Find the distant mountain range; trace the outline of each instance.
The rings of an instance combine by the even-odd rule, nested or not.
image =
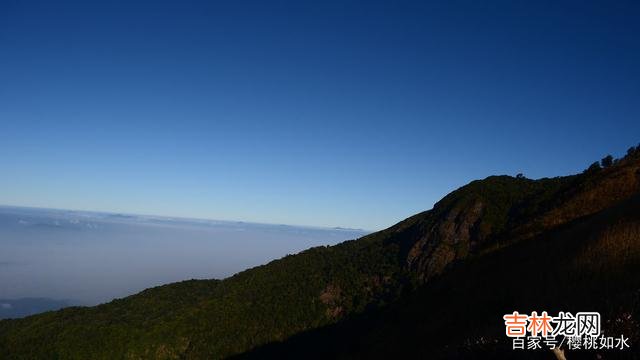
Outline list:
[[[27,316],[47,311],[57,310],[71,305],[77,303],[69,300],[57,300],[46,298],[21,298],[19,299],[0,299],[0,319],[14,318],[18,318]]]
[[[566,353],[567,358],[637,358],[640,329],[640,148],[630,148],[626,157],[616,160],[607,158],[577,175],[533,180],[520,176],[493,176],[473,182],[447,195],[430,210],[415,215],[383,231],[330,247],[316,247],[239,273],[223,280],[191,280],[148,289],[138,294],[95,307],[73,307],[20,319],[0,321],[0,359],[214,359],[231,357],[250,358],[501,358],[506,357],[553,358],[551,352],[536,351],[513,353],[509,339],[505,337],[502,315],[514,311],[598,311],[603,315],[603,332],[630,337],[631,349],[622,351]]]
[[[296,253],[310,247],[328,244],[333,245],[368,233],[363,231],[304,226],[265,224],[246,222],[175,218],[140,215],[129,215],[35,208],[0,206],[0,297],[6,299],[33,297],[76,300],[75,304],[95,305],[137,293],[147,288],[186,279],[224,278],[240,271],[286,255]]]

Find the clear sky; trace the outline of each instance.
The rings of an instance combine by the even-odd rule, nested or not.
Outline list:
[[[379,229],[432,206],[440,197],[469,181],[495,174],[523,174],[533,178],[576,173],[608,153],[619,156],[640,140],[640,1],[439,1],[435,2],[321,1],[54,1],[4,0],[0,2],[0,204],[21,205],[280,223]]]

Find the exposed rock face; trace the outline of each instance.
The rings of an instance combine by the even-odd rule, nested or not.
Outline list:
[[[636,158],[623,159],[616,165],[602,170],[598,173],[535,181],[508,177],[491,177],[484,180],[471,183],[457,190],[434,206],[433,210],[420,214],[420,219],[410,218],[411,224],[399,224],[394,227],[393,239],[405,249],[406,265],[419,281],[425,282],[441,273],[450,264],[482,251],[490,251],[508,244],[530,238],[542,232],[610,207],[640,192],[640,159]],[[549,181],[551,185],[537,187],[541,181]]]
[[[425,281],[438,274],[452,261],[466,257],[472,247],[479,241],[477,227],[484,208],[483,202],[478,200],[468,207],[456,207],[447,212],[443,219],[439,220],[421,237],[415,243],[407,255],[407,263],[409,268],[418,274],[418,278]]]
[[[320,296],[320,301],[327,306],[326,314],[328,318],[334,319],[342,316],[344,312],[342,305],[341,307],[342,295],[342,291],[340,287],[333,284],[329,284],[323,291]]]

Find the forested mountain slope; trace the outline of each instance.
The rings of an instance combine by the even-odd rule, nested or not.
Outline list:
[[[222,358],[255,350],[245,355],[292,354],[313,343],[320,348],[325,340],[327,353],[356,357],[400,351],[418,343],[425,353],[446,356],[459,352],[499,351],[499,346],[459,346],[467,341],[495,336],[495,327],[485,326],[494,315],[514,308],[568,305],[600,306],[600,302],[580,303],[589,296],[606,294],[604,310],[615,316],[618,304],[629,311],[637,304],[621,300],[638,291],[638,199],[640,191],[640,150],[632,148],[627,156],[602,168],[594,165],[580,175],[536,180],[521,177],[495,176],[473,182],[449,194],[428,211],[417,214],[385,230],[334,246],[313,248],[240,273],[223,280],[193,280],[158,287],[96,307],[63,309],[22,319],[0,321],[0,359],[114,359],[187,359]],[[438,342],[440,332],[453,326],[464,326],[466,330],[449,339],[447,347]],[[547,284],[539,298],[520,285],[520,279]],[[474,317],[478,305],[490,310],[485,317]],[[369,350],[344,349],[351,344],[362,344]],[[341,329],[352,329],[341,340]],[[260,346],[283,341],[280,345]]]
[[[524,313],[547,311],[552,315],[562,311],[596,311],[602,314],[604,335],[616,337],[623,335],[629,338],[631,349],[600,351],[565,351],[568,359],[639,359],[638,346],[640,338],[640,194],[615,206],[550,230],[508,247],[454,265],[444,273],[387,307],[358,315],[339,323],[299,334],[281,343],[273,343],[253,350],[238,357],[242,359],[267,358],[311,358],[324,359],[421,358],[436,359],[481,358],[485,359],[510,358],[551,359],[555,357],[547,350],[531,351],[514,351],[506,334],[502,316],[517,311]]]

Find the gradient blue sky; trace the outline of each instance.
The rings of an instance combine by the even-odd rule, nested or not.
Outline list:
[[[444,1],[420,3],[364,1],[29,1],[5,0],[0,3],[0,204],[21,205],[296,224],[381,228],[430,207],[446,193],[472,180],[490,175],[523,173],[534,178],[576,173],[608,153],[618,156],[640,139],[640,1]]]

